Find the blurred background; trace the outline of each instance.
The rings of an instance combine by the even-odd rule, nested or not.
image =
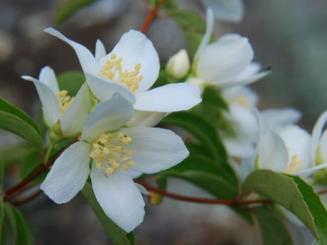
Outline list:
[[[326,78],[327,58],[327,13],[327,0],[276,0],[272,1],[252,0],[244,0],[245,12],[243,21],[237,24],[218,22],[215,32],[218,36],[226,32],[237,32],[249,38],[256,52],[255,59],[263,65],[272,67],[272,74],[268,77],[252,86],[259,93],[261,108],[292,106],[303,111],[302,125],[310,130],[318,115],[327,108],[327,82]],[[21,80],[20,76],[24,74],[37,76],[42,66],[49,65],[58,73],[68,70],[80,70],[79,64],[71,48],[41,31],[46,27],[52,26],[55,13],[61,1],[57,0],[0,0],[0,96],[23,108],[28,113],[35,116],[39,110],[39,102],[34,88],[31,83]],[[165,199],[160,206],[147,206],[148,211],[144,223],[136,231],[136,240],[138,244],[260,244],[259,234],[255,226],[250,226],[227,208],[214,206],[189,204]],[[36,239],[36,244],[42,245],[63,244],[110,244],[102,231],[101,227],[92,211],[80,196],[68,204],[57,206],[42,196],[32,203],[23,207],[23,211],[27,214]],[[147,6],[144,0],[101,0],[91,7],[83,9],[58,28],[70,37],[93,50],[97,38],[101,38],[109,50],[119,39],[124,32],[132,28],[139,29],[147,12]],[[173,54],[186,45],[183,34],[174,21],[163,14],[153,24],[148,33],[159,52],[163,63]],[[181,181],[173,180],[169,183],[175,191],[191,195],[203,195],[198,190],[190,186],[186,187]],[[204,15],[205,7],[198,1],[185,0],[179,2],[185,8],[191,9]],[[1,132],[0,141],[3,146],[8,146],[18,140],[11,135]],[[293,231],[308,234],[303,228],[298,229]]]

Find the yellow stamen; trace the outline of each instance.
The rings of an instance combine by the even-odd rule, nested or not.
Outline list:
[[[62,90],[57,93],[57,97],[59,101],[59,108],[61,113],[64,113],[70,107],[72,102],[73,102],[74,97],[69,96],[67,91],[66,90]]]
[[[94,160],[97,169],[102,169],[108,175],[112,174],[118,170],[127,170],[133,165],[132,156],[132,151],[126,147],[128,145],[132,143],[132,138],[121,132],[114,133],[106,133],[102,135],[92,143],[92,148],[90,153],[90,157]]]
[[[301,161],[298,155],[293,155],[290,162],[287,167],[286,172],[286,173],[290,174],[294,174],[301,166]]]
[[[231,99],[231,101],[230,99],[231,103],[235,103],[242,107],[246,108],[250,108],[250,104],[248,99],[244,96],[241,95]]]
[[[100,72],[101,75],[110,80],[115,82],[122,83],[127,86],[127,87],[131,92],[135,92],[138,90],[140,83],[143,79],[143,76],[139,73],[141,73],[141,66],[140,64],[136,64],[133,69],[129,71],[127,70],[123,70],[122,66],[123,62],[123,59],[118,57],[114,54],[111,55],[111,56],[103,66],[101,71]]]
[[[162,197],[161,199],[161,195],[155,192],[150,191],[148,196],[148,200],[150,204],[155,205],[156,205],[160,204]]]

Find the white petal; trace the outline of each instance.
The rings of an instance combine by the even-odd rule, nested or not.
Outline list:
[[[114,94],[111,99],[101,103],[97,105],[95,109],[88,117],[85,124],[82,134],[81,138],[84,140],[91,141],[95,139],[102,134],[106,132],[115,130],[126,124],[133,114],[133,108],[131,104],[121,96],[118,94]]]
[[[203,49],[199,55],[199,59],[197,69],[197,76],[203,79],[207,82],[212,83],[219,84],[228,82],[234,79],[243,71],[244,71],[251,62],[253,58],[254,54],[253,50],[247,38],[240,36],[236,34],[227,34],[222,37],[216,42],[209,45]]]
[[[206,18],[206,31],[197,50],[195,55],[195,59],[198,59],[199,54],[201,53],[204,48],[205,47],[209,44],[211,36],[212,36],[214,25],[214,15],[211,9],[209,8],[207,9]]]
[[[268,70],[266,71],[264,71],[251,76],[246,77],[239,79],[241,78],[236,78],[231,80],[227,80],[219,83],[219,86],[225,88],[240,86],[244,86],[252,83],[258,81],[268,75],[271,72]]]
[[[106,56],[106,51],[104,45],[100,39],[97,39],[96,43],[95,54],[95,59],[98,61],[105,56]]]
[[[310,160],[310,149],[311,137],[307,131],[295,125],[289,125],[282,128],[279,128],[278,131],[279,134],[283,140],[288,150],[289,154],[290,161],[293,156],[295,156],[299,157],[301,166],[301,169],[305,169],[309,167],[312,163]]]
[[[118,93],[127,100],[131,103],[134,104],[135,102],[135,98],[133,94],[126,88],[118,84],[95,76],[91,74],[85,73],[86,81],[95,97],[101,101],[105,101],[109,99],[114,95],[112,94]]]
[[[47,85],[53,92],[55,95],[59,90],[57,79],[55,74],[53,70],[53,69],[48,66],[47,66],[43,68],[42,69],[39,76],[39,80],[43,83]]]
[[[316,163],[317,161],[317,157],[319,144],[321,135],[322,135],[323,129],[327,121],[327,111],[325,111],[325,112],[321,114],[314,127],[312,132],[311,149],[311,161],[312,163]]]
[[[263,132],[261,132],[258,143],[257,150],[257,160],[260,168],[266,169],[270,169],[276,171],[283,172],[286,170],[289,158],[287,149],[285,144],[281,137],[276,133],[271,130],[266,130]]]
[[[255,151],[254,145],[253,142],[244,140],[238,138],[234,139],[235,138],[231,139],[223,139],[223,141],[228,153],[233,157],[242,158],[247,158],[251,156],[252,156]]]
[[[127,124],[128,127],[133,127],[137,126],[150,127],[157,125],[168,113],[153,112],[141,111],[136,110],[134,113],[133,117],[131,119]]]
[[[320,154],[321,160],[325,162],[327,162],[327,130],[325,130],[321,137],[320,141],[319,150],[318,154]],[[317,164],[318,163],[316,159],[313,163],[313,164]]]
[[[155,173],[169,168],[176,165],[186,158],[189,153],[180,137],[170,130],[158,128],[136,127],[134,128],[128,128],[123,130],[127,135],[131,136],[133,142],[129,146],[133,153],[132,158],[135,164],[132,168],[141,171],[145,173]]]
[[[248,77],[254,75],[260,71],[261,69],[261,65],[259,63],[253,62],[251,63],[239,74],[237,78],[240,79]]]
[[[146,92],[137,94],[136,97],[136,102],[134,106],[136,110],[144,111],[161,112],[174,112],[186,110],[190,109],[196,105],[201,102],[201,91],[197,87],[190,84],[184,83],[177,83],[175,84],[170,84],[166,85],[150,90]]]
[[[326,162],[321,164],[320,164],[316,166],[309,168],[299,171],[296,173],[297,175],[306,176],[312,175],[314,173],[320,170],[327,168],[327,164]]]
[[[220,20],[226,21],[239,22],[242,18],[244,14],[244,10],[243,1],[241,0],[203,0],[204,4],[208,7],[212,8],[216,18]]]
[[[297,123],[303,114],[299,111],[293,108],[283,108],[281,109],[271,109],[265,110],[260,112],[263,122],[271,128],[277,128],[279,127]]]
[[[149,195],[149,193],[146,188],[139,184],[135,183],[135,184],[139,190],[143,195]]]
[[[65,136],[72,136],[82,131],[82,129],[87,117],[90,110],[90,104],[89,91],[88,87],[86,83],[85,82],[78,92],[71,105],[68,110],[64,113],[62,119],[60,120],[61,122],[61,128]]]
[[[53,92],[48,86],[36,79],[32,77],[28,76],[22,76],[23,79],[28,80],[33,82],[36,88],[41,101],[43,113],[44,114],[45,120],[49,127],[51,127],[57,122],[60,117],[59,104],[58,100],[56,96]]]
[[[129,70],[134,69],[136,64],[141,64],[141,73],[143,77],[138,91],[145,91],[149,89],[154,83],[158,77],[160,68],[159,58],[157,52],[154,47],[151,41],[142,33],[134,30],[130,30],[124,34],[111,52],[105,57],[103,59],[101,63],[104,64],[109,57],[113,54],[115,54],[123,59],[123,70]]]
[[[145,203],[139,190],[127,173],[121,172],[117,172],[107,177],[103,171],[93,168],[91,175],[92,184],[95,196],[98,202],[107,216],[115,222],[119,226],[127,232],[134,230],[143,220],[145,214],[144,209]]]
[[[55,162],[42,184],[40,188],[45,192],[47,196],[55,202],[60,204],[61,203],[65,203],[71,200],[83,187],[87,179],[89,172],[89,153],[90,147],[87,143],[80,142],[75,143],[65,150]]]
[[[133,179],[140,177],[143,173],[134,169],[128,169],[127,172],[129,176]]]
[[[99,67],[93,55],[87,48],[80,44],[67,38],[63,34],[56,30],[52,28],[46,28],[44,31],[49,34],[58,38],[70,45],[74,50],[78,58],[82,68],[84,72],[95,73],[99,71]]]
[[[236,104],[240,105],[244,107],[251,108],[256,107],[258,103],[258,97],[256,93],[251,89],[248,87],[242,86],[238,86],[240,87],[235,87],[224,89],[222,92],[224,97],[230,105],[231,104]]]

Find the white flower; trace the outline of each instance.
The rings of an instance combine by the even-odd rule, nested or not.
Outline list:
[[[251,89],[243,86],[226,89],[222,91],[223,96],[228,105],[229,109],[225,116],[230,123],[233,129],[233,135],[224,135],[223,140],[229,154],[230,155],[237,158],[249,158],[254,154],[258,131],[258,122],[255,113],[258,101],[258,97]],[[293,108],[283,108],[281,109],[272,109],[260,111],[260,116],[263,122],[267,127],[276,128],[296,123],[301,118],[301,113]]]
[[[36,88],[41,101],[44,117],[47,124],[51,129],[59,122],[61,133],[65,136],[72,136],[80,132],[82,128],[90,109],[90,101],[88,88],[86,84],[83,85],[75,97],[71,97],[66,90],[59,90],[58,83],[54,71],[49,67],[44,67],[41,71],[38,79],[28,76],[22,76],[22,78],[33,82]]]
[[[241,36],[237,34],[226,34],[213,43],[209,43],[212,34],[214,22],[214,17],[212,11],[208,8],[207,15],[207,27],[206,32],[201,42],[194,59],[193,66],[194,77],[189,78],[190,83],[198,85],[199,87],[203,87],[206,85],[214,85],[223,88],[248,84],[261,79],[269,73],[268,71],[259,72],[260,68],[258,64],[252,62],[254,56],[254,52],[247,38]]]
[[[67,148],[55,162],[40,188],[56,203],[65,203],[69,201],[82,189],[90,173],[92,184],[96,199],[106,214],[125,231],[129,232],[142,222],[144,215],[144,201],[138,188],[132,179],[142,173],[152,174],[176,165],[188,156],[188,152],[181,138],[169,130],[165,129],[145,127],[124,128],[125,123],[133,116],[133,106],[119,94],[115,94],[108,100],[97,105],[94,111],[90,113],[83,128],[80,140]]]
[[[239,22],[242,18],[244,14],[244,5],[242,0],[202,0],[205,5],[209,8],[213,10],[214,13],[216,18],[220,20],[226,21]]]
[[[167,113],[185,110],[189,109],[201,102],[200,92],[198,88],[189,84],[183,83],[179,83],[171,84],[149,90],[158,77],[160,67],[158,55],[151,41],[142,33],[134,30],[131,30],[124,34],[111,52],[107,54],[101,41],[97,39],[95,56],[85,47],[67,38],[59,32],[51,28],[46,28],[45,32],[57,37],[70,45],[75,50],[86,77],[86,81],[94,95],[101,101],[109,99],[113,94],[117,92],[134,104],[134,109],[140,112],[152,112]]]
[[[260,132],[257,149],[257,163],[259,168],[271,169],[275,171],[284,172],[290,174],[303,175],[307,176],[319,170],[327,167],[327,159],[319,156],[326,154],[325,150],[323,145],[326,143],[324,135],[320,138],[323,125],[326,120],[326,114],[323,114],[317,122],[311,135],[305,130],[295,125],[291,125],[273,130],[268,128],[261,124]],[[320,157],[323,161],[319,161]]]
[[[190,61],[187,53],[185,49],[183,49],[181,50],[171,57],[169,59],[166,66],[166,70],[169,76],[170,76],[175,79],[181,79],[185,77],[188,73],[190,69]]]

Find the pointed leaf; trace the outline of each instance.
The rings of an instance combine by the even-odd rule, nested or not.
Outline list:
[[[327,244],[327,211],[321,201],[319,196],[312,187],[299,177],[278,173],[268,170],[258,170],[249,175],[245,181],[243,187],[243,191],[248,192],[253,191],[283,206],[295,215],[309,228],[316,237],[320,244]]]
[[[39,147],[42,145],[42,139],[39,131],[32,118],[31,118],[25,113],[19,109],[0,98],[0,128],[4,129],[22,137],[23,138],[28,141]]]

